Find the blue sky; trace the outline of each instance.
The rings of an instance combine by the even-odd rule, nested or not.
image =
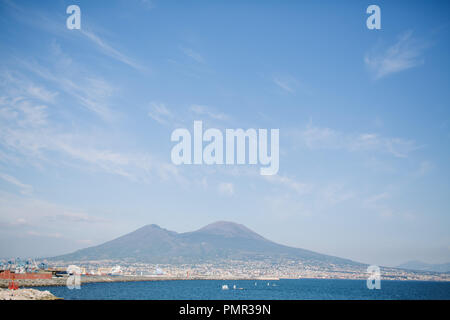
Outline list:
[[[194,230],[219,219],[240,222],[273,241],[374,264],[395,265],[413,259],[437,264],[450,261],[450,182],[449,39],[449,3],[442,1],[320,1],[194,1],[179,3],[168,1],[0,1],[0,190],[0,257],[56,255],[103,242],[151,222],[178,232]],[[205,128],[280,128],[280,169],[277,176],[259,176],[259,166],[174,166],[170,161],[171,132],[180,126],[192,130],[193,120],[202,120]],[[372,3],[381,6],[381,30],[366,29],[366,7]],[[81,7],[81,30],[66,29],[66,8],[73,3]]]

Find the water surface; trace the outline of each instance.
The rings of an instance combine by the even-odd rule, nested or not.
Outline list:
[[[77,299],[147,299],[151,300],[206,299],[221,299],[232,300],[239,299],[262,300],[272,299],[279,300],[303,300],[314,299],[345,300],[350,299],[427,300],[433,299],[450,300],[450,282],[412,281],[381,281],[381,290],[371,290],[367,289],[365,280],[298,279],[283,279],[278,281],[246,280],[183,280],[128,282],[98,283],[91,283],[83,284],[79,290],[65,287],[37,287],[41,290],[48,290],[57,296],[68,300]],[[228,285],[229,290],[221,290],[224,284]],[[243,290],[233,289],[234,285]]]

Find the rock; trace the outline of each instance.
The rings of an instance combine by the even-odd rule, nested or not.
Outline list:
[[[59,299],[50,292],[46,290],[47,291],[42,291],[34,289],[22,289],[14,290],[4,289],[0,289],[0,300],[55,300]]]

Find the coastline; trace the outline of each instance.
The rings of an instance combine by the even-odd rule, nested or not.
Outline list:
[[[195,277],[186,278],[180,277],[168,277],[138,276],[81,276],[81,284],[92,283],[115,282],[131,282],[154,281],[188,280],[267,280],[271,281],[275,280],[279,280],[279,278],[273,277],[261,277],[257,278],[247,277],[221,277],[223,278]],[[60,277],[62,278],[40,279],[25,279],[15,280],[15,282],[20,288],[52,286],[66,286],[67,281],[67,277]],[[0,288],[8,288],[9,280],[0,279]]]
[[[268,277],[192,277],[187,278],[185,277],[137,276],[81,276],[81,284],[92,283],[117,282],[131,282],[154,281],[164,281],[187,280],[222,280],[226,281],[231,280],[260,280],[275,281],[286,278]],[[41,279],[27,279],[15,280],[15,283],[21,288],[41,287],[52,286],[66,286],[67,278],[62,276],[61,278]],[[419,281],[442,282],[448,282],[450,279],[428,279],[430,280],[412,279],[382,278],[383,281],[391,281],[395,280],[400,281]],[[315,277],[303,277],[295,279],[324,279],[347,280],[366,280],[366,278],[337,278],[329,277],[331,278]],[[9,280],[0,279],[0,288],[8,288]]]

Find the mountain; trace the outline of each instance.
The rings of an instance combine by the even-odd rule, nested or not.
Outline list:
[[[438,264],[429,264],[419,261],[411,261],[398,265],[397,268],[405,269],[422,271],[441,272],[450,272],[450,263]]]
[[[224,221],[220,221],[206,226],[196,231],[183,233],[179,233],[167,230],[156,225],[147,225],[128,234],[99,245],[79,250],[69,254],[50,258],[50,260],[77,261],[108,260],[120,260],[137,261],[151,263],[195,263],[211,261],[217,261],[222,259],[278,261],[283,259],[298,260],[305,264],[350,265],[355,266],[360,264],[349,260],[326,255],[303,249],[284,246],[271,241],[254,232],[243,225]]]

